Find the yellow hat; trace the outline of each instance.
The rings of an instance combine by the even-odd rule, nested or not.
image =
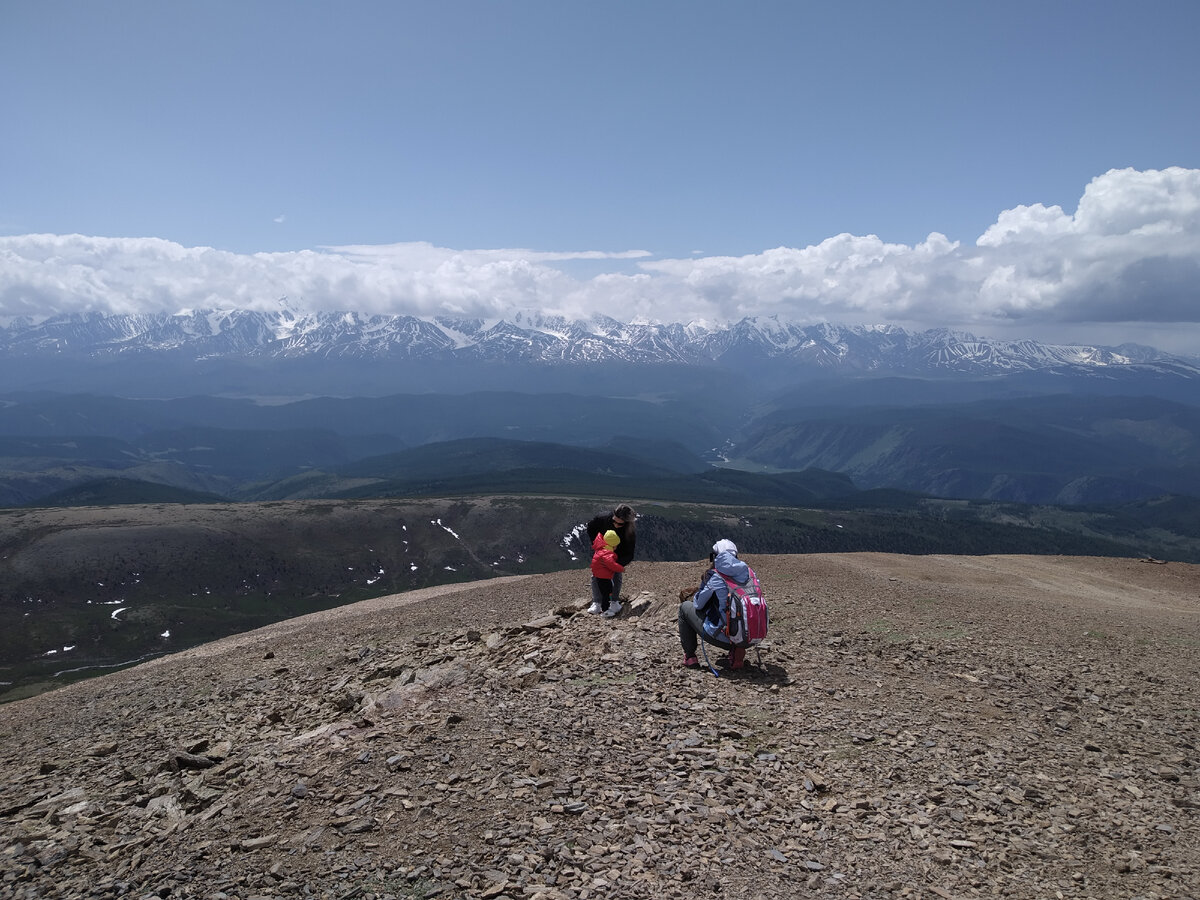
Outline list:
[[[616,532],[612,530],[605,531],[604,539],[605,543],[611,548],[615,548],[620,542],[620,537]]]

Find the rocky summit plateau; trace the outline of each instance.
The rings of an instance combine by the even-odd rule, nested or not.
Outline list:
[[[497,579],[399,594],[290,620],[0,707],[0,896],[7,898],[544,898],[1139,898],[1196,897],[1200,892],[1200,567],[1150,559],[863,554],[745,556],[764,583],[773,617],[768,647],[742,671],[683,669],[676,631],[677,594],[699,577],[704,563],[634,563],[626,574],[626,610],[612,621],[586,615],[587,570]]]

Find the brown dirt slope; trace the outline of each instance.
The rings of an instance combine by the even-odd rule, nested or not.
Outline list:
[[[1200,883],[1198,744],[1200,737],[1200,567],[1113,559],[1034,557],[916,557],[846,554],[748,557],[767,589],[774,621],[763,667],[720,676],[680,668],[675,623],[677,589],[698,576],[701,564],[634,564],[626,577],[631,609],[612,622],[585,615],[586,571],[514,578],[397,595],[292,620],[0,708],[0,897],[659,898],[695,897],[1130,898],[1195,897]]]

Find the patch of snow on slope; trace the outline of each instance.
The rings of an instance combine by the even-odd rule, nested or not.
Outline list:
[[[438,518],[430,521],[434,524],[440,527],[452,536],[457,540],[461,540],[460,536],[449,527],[442,523],[442,519]]]
[[[561,544],[573,562],[579,558],[572,548],[573,542],[577,540],[583,541],[586,531],[586,523],[581,523],[577,525],[561,539]]]

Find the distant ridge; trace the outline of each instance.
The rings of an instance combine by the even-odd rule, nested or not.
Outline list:
[[[173,314],[70,314],[35,321],[22,319],[0,328],[0,356],[11,359],[87,359],[101,361],[140,356],[183,357],[195,360],[322,359],[539,362],[559,365],[614,360],[644,364],[727,365],[748,353],[801,368],[848,371],[999,373],[1063,369],[1100,371],[1131,366],[1190,377],[1200,376],[1200,359],[1175,356],[1130,343],[1115,347],[985,339],[945,328],[913,333],[897,326],[799,325],[773,317],[749,317],[723,328],[690,323],[634,324],[600,316],[586,322],[519,312],[508,319],[367,315],[351,311],[299,313],[288,310],[268,312],[228,309]]]
[[[81,484],[38,498],[35,504],[39,507],[66,507],[127,505],[157,503],[182,504],[208,504],[225,502],[225,498],[216,494],[138,480],[113,477],[101,479]]]

